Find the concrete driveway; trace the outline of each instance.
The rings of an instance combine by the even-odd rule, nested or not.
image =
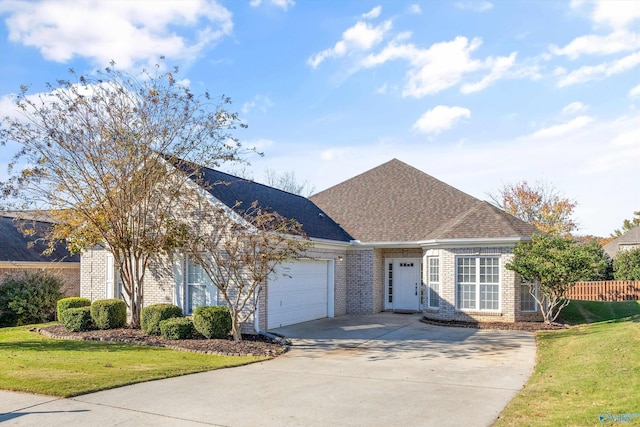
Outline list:
[[[533,334],[517,331],[491,331],[433,326],[419,322],[420,315],[383,313],[369,316],[344,316],[280,328],[276,332],[292,338],[295,345],[289,353],[274,360],[245,366],[139,384],[68,399],[58,399],[0,391],[0,421],[4,425],[36,425],[63,426],[86,424],[135,426],[203,425],[246,426],[290,425],[313,426],[387,426],[391,425],[414,426],[489,426],[527,380],[533,369],[535,348]]]

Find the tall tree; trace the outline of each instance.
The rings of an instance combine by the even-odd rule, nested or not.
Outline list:
[[[216,286],[230,311],[232,319],[232,332],[235,341],[242,340],[241,329],[242,323],[247,321],[257,308],[256,304],[262,288],[270,275],[275,274],[276,268],[285,261],[299,257],[311,245],[298,222],[283,217],[276,212],[263,209],[256,200],[248,209],[238,214],[224,206],[216,208],[208,207],[200,210],[200,220],[191,225],[192,230],[189,237],[185,242],[191,258],[196,260]]]
[[[561,311],[570,302],[566,298],[566,294],[577,281],[600,280],[606,276],[610,267],[610,261],[596,241],[585,244],[579,243],[569,237],[554,236],[542,233],[537,233],[532,236],[531,241],[518,243],[513,251],[514,257],[512,261],[507,264],[506,268],[516,272],[525,280],[538,283],[539,289],[538,294],[531,288],[530,293],[536,300],[543,315],[545,323],[554,323]]]
[[[131,326],[138,327],[140,310],[144,301],[143,282],[151,258],[168,252],[182,244],[185,231],[175,214],[183,201],[180,196],[189,180],[199,180],[199,168],[181,168],[181,161],[195,161],[203,166],[218,167],[222,162],[240,161],[243,150],[230,131],[240,124],[236,114],[226,110],[230,100],[225,97],[214,99],[207,92],[196,96],[189,88],[178,83],[174,72],[164,72],[159,68],[142,74],[140,78],[115,70],[112,66],[94,75],[77,75],[71,70],[71,79],[48,85],[49,94],[29,95],[27,87],[22,87],[15,101],[21,115],[6,118],[0,132],[0,144],[17,143],[21,147],[9,168],[9,179],[0,184],[4,198],[18,199],[26,206],[53,210],[56,222],[49,237],[50,243],[66,238],[71,250],[76,252],[93,245],[103,244],[113,253],[131,315]]]
[[[640,211],[636,211],[633,213],[634,217],[630,219],[625,219],[621,228],[614,231],[610,236],[616,238],[621,236],[628,231],[640,225]]]
[[[306,181],[300,182],[296,176],[294,170],[278,173],[274,170],[266,168],[265,173],[265,184],[288,192],[306,197],[310,196],[315,191],[315,187]]]
[[[553,186],[540,182],[532,185],[525,180],[512,184],[506,184],[495,194],[488,194],[493,202],[503,210],[537,227],[540,231],[554,235],[566,235],[576,230],[577,226],[572,216],[577,203],[559,194]]]

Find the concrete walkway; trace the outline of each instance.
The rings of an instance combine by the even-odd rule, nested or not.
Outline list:
[[[200,425],[249,426],[289,425],[302,426],[386,426],[391,425],[414,426],[489,426],[527,380],[533,368],[536,347],[532,334],[518,331],[492,331],[434,326],[421,323],[418,315],[382,313],[369,316],[344,316],[281,328],[275,331],[293,339],[294,345],[289,353],[274,360],[240,367],[144,383],[67,399],[61,399],[0,391],[0,422],[3,426],[26,425],[68,426],[72,425],[139,426]]]

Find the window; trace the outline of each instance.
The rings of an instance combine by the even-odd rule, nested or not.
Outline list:
[[[439,258],[433,257],[429,257],[428,260],[428,306],[432,308],[439,308],[439,288],[440,284],[439,265]]]
[[[521,278],[521,296],[521,312],[536,312],[538,307],[537,308],[537,303],[534,297],[530,292],[530,288],[533,284],[534,288],[534,292],[537,296],[538,288],[537,284],[527,281],[523,278]]]
[[[188,256],[187,263],[187,313],[192,314],[195,309],[200,306],[212,305],[216,305],[217,300],[216,295],[215,288],[212,284],[211,280],[202,266],[195,260]]]
[[[499,310],[500,292],[499,257],[459,257],[457,260],[457,301],[458,309],[467,310]]]

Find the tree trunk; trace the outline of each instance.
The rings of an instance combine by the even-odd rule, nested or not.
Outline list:
[[[232,320],[232,333],[234,341],[242,341],[242,326],[240,321],[239,320],[239,316],[236,310],[231,310]]]

